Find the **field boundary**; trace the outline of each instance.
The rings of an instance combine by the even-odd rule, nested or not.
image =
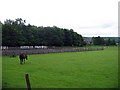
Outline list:
[[[79,48],[52,48],[38,49],[17,49],[13,50],[15,49],[11,50],[12,49],[8,50],[10,49],[2,50],[2,54],[3,56],[8,55],[18,55],[22,52],[24,52],[28,54],[42,54],[53,53],[57,53],[70,52],[78,52],[89,51],[93,51],[104,50],[104,48],[102,47],[97,48],[93,48],[79,47],[81,48],[77,47]]]

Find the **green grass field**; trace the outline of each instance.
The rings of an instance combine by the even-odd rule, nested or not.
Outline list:
[[[19,64],[19,60],[18,56],[14,58],[11,58],[7,56],[3,56],[2,58],[3,68],[3,81],[2,79],[3,88],[26,88],[25,74],[28,73],[30,77],[31,87],[34,88],[117,88],[118,86],[118,48],[116,47],[109,47],[104,50],[100,51],[77,52],[59,53],[44,54],[34,55],[29,55],[28,59],[29,59],[25,64],[21,65]]]

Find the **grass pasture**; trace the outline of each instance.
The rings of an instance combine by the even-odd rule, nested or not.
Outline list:
[[[29,55],[28,60],[25,64],[21,65],[19,64],[19,60],[18,56],[14,58],[11,58],[7,56],[3,56],[2,58],[2,62],[3,68],[2,67],[3,78],[2,82],[3,88],[26,88],[25,73],[29,73],[30,77],[31,87],[34,88],[117,88],[118,86],[118,48],[116,47],[109,47],[104,50],[100,51],[77,52],[58,53],[44,54],[33,55]]]

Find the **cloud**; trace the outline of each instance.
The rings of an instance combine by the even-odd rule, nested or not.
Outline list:
[[[90,37],[96,36],[109,37],[117,37],[118,35],[118,24],[116,23],[107,23],[103,24],[94,26],[85,26],[87,27],[83,26],[85,27],[79,27],[75,29],[78,31],[79,35],[80,34],[87,37],[87,36]]]
[[[117,36],[117,33],[116,35],[117,30],[116,26],[113,24],[116,23],[116,24],[118,23],[117,19],[118,11],[118,1],[120,0],[18,0],[20,1],[14,0],[1,0],[1,3],[0,8],[1,14],[0,18],[2,22],[7,19],[11,19],[20,18],[24,19],[29,23],[33,25],[42,26],[58,26],[58,27],[71,29],[71,27],[74,31],[79,33],[85,36],[100,35],[109,36],[114,35],[112,36]],[[113,23],[109,23],[111,22],[115,22]]]
[[[95,26],[88,26],[78,27],[81,29],[89,29],[102,28],[109,28],[113,26],[113,23],[106,23],[104,24],[103,24]]]

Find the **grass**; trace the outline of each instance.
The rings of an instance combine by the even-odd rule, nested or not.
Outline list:
[[[117,88],[118,86],[118,56],[117,47],[109,47],[104,50],[100,51],[77,52],[62,53],[46,54],[33,55],[29,55],[28,60],[25,64],[21,65],[19,64],[19,60],[18,56],[14,58],[11,58],[7,56],[3,56],[2,58],[4,59],[2,60],[3,66],[3,79],[2,84],[3,82],[3,88],[26,88],[25,75],[27,73],[29,73],[30,77],[31,87],[34,88]]]

